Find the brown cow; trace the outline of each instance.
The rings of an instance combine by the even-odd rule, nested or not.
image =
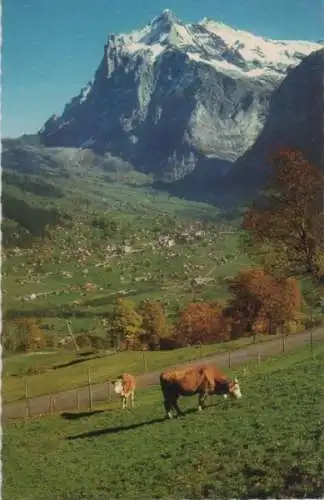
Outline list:
[[[122,407],[124,410],[127,406],[127,401],[130,400],[130,407],[134,407],[134,398],[136,386],[136,382],[135,378],[131,374],[123,373],[117,380],[113,382],[115,394],[120,394],[122,401]]]
[[[199,394],[198,407],[198,411],[201,411],[204,407],[207,395],[211,395],[215,394],[222,395],[226,398],[229,395],[238,399],[242,397],[238,379],[230,380],[214,365],[209,363],[196,366],[170,370],[165,371],[160,374],[160,382],[162,391],[164,398],[164,406],[169,418],[172,418],[171,408],[175,409],[178,415],[183,414],[178,405],[178,400],[180,396],[189,396],[195,394]]]

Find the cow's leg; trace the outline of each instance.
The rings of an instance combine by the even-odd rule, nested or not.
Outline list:
[[[198,406],[198,411],[202,411],[203,410],[205,406],[205,402],[207,397],[207,393],[201,392],[203,393],[199,393]]]
[[[134,398],[135,400],[134,395],[134,391],[132,391],[130,395],[130,399],[131,407],[134,408]]]
[[[127,405],[126,397],[124,394],[122,397],[122,408],[125,409],[126,409]]]
[[[172,419],[173,417],[171,410],[171,403],[169,398],[165,398],[164,401],[164,407],[168,417],[170,418],[168,419]]]
[[[176,411],[178,416],[181,416],[185,414],[181,411],[181,410],[178,405],[178,402],[179,396],[175,396],[172,402],[172,405]]]

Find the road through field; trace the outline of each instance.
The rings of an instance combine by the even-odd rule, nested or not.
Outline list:
[[[80,388],[54,394],[36,397],[29,400],[29,406],[28,408],[25,400],[16,401],[2,405],[2,418],[4,422],[10,419],[22,419],[26,417],[28,411],[30,416],[44,415],[49,413],[50,409],[51,401],[54,402],[55,407],[51,409],[56,412],[58,411],[75,410],[76,408],[85,409],[89,407],[89,391],[88,387],[80,387]],[[267,342],[259,344],[252,344],[244,348],[241,348],[231,352],[230,356],[231,366],[238,365],[249,361],[256,360],[259,354],[262,358],[282,353],[283,349],[283,342],[281,338],[276,338]],[[114,397],[111,385],[109,381],[93,385],[92,398],[93,402],[100,403],[106,402]],[[286,352],[290,351],[299,346],[310,343],[311,336],[309,331],[291,335],[285,337],[284,347]],[[158,384],[161,370],[153,372],[145,373],[137,376],[137,388],[146,388]],[[229,362],[227,353],[220,353],[193,361],[184,364],[193,366],[208,360],[215,363],[220,367],[227,367]],[[324,342],[324,327],[320,327],[312,330],[312,337],[314,345]]]

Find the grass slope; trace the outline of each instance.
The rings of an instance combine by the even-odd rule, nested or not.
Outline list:
[[[241,382],[244,399],[238,402],[230,402],[215,397],[210,399],[209,406],[200,414],[196,413],[197,397],[181,399],[180,405],[187,410],[185,417],[171,421],[165,420],[160,388],[138,392],[137,407],[132,411],[111,407],[90,413],[65,415],[23,423],[7,424],[4,429],[3,464],[3,500],[62,500],[122,498],[129,499],[178,498],[272,498],[295,497],[322,498],[324,493],[323,455],[324,451],[323,419],[324,411],[322,398],[324,349],[321,345],[312,359],[305,348],[288,355],[282,355],[266,361],[258,367],[251,363],[247,368],[247,373]]]

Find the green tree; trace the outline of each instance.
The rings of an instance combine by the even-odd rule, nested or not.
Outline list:
[[[133,301],[122,298],[118,298],[112,314],[110,332],[111,330],[112,337],[117,348],[120,348],[120,343],[125,340],[127,348],[135,348],[139,343],[140,336],[142,332],[142,316],[136,312]]]
[[[159,339],[164,338],[168,336],[168,327],[166,321],[163,305],[158,302],[149,300],[145,300],[141,305],[140,309],[140,313],[143,319],[142,328],[143,328],[143,332],[149,344],[156,346],[159,344]]]
[[[39,326],[36,318],[23,317],[15,320],[14,322],[17,328],[17,339],[16,350],[29,351],[33,351],[37,349],[44,348],[46,344],[44,334]]]

